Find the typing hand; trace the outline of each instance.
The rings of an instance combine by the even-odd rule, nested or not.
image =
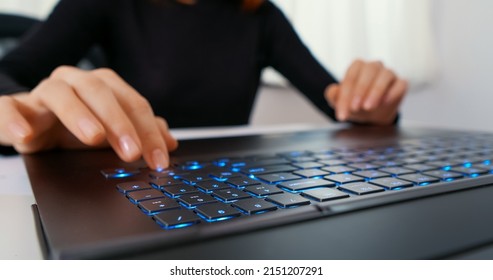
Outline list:
[[[372,124],[383,125],[392,124],[397,114],[399,105],[404,97],[407,90],[407,82],[401,79],[391,70],[387,68],[380,62],[368,62],[357,60],[349,67],[344,78],[340,84],[333,84],[327,87],[325,94],[326,98],[335,110],[336,114],[336,118],[340,121],[349,121]]]
[[[76,148],[110,146],[114,149],[121,159],[125,161],[134,161],[143,156],[150,168],[159,169],[168,167],[169,163],[168,151],[176,149],[178,144],[169,132],[167,124],[164,119],[155,116],[147,100],[110,69],[99,69],[91,71],[85,71],[72,67],[64,66],[56,69],[49,78],[40,83],[31,93],[23,93],[0,97],[0,143],[4,145],[11,145],[20,153],[31,153],[56,147],[67,148]]]

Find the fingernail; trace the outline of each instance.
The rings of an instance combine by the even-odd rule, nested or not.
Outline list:
[[[360,107],[361,99],[360,97],[355,97],[353,101],[352,102],[351,106],[353,111],[358,111]]]
[[[168,164],[168,161],[164,153],[159,149],[157,149],[152,152],[152,159],[154,164],[156,168],[156,170],[160,171],[166,168]]]
[[[126,136],[121,137],[119,141],[120,147],[125,154],[126,155],[129,157],[133,157],[139,154],[140,152],[140,150],[137,144],[136,143],[130,136],[126,135]]]
[[[340,112],[337,114],[339,121],[345,121],[346,117],[346,113],[344,112]]]
[[[80,130],[84,135],[87,139],[92,139],[98,136],[101,132],[99,128],[92,122],[87,119],[83,119],[79,121],[78,124]]]
[[[10,123],[8,126],[8,128],[13,135],[17,138],[19,139],[23,139],[27,137],[29,135],[29,131],[22,125],[14,122],[15,123]]]
[[[369,99],[365,102],[364,107],[364,109],[367,110],[371,110],[373,108],[374,104],[373,105],[373,100]]]

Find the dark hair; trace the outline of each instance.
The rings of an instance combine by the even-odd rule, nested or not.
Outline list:
[[[248,11],[254,11],[258,9],[265,1],[266,0],[236,0],[243,10]],[[163,3],[169,1],[181,2],[186,3],[190,1],[184,0],[150,0],[151,2],[158,3]],[[228,1],[232,1],[234,0],[230,0]]]

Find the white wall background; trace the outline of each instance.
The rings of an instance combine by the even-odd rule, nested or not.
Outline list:
[[[51,10],[53,6],[59,0],[0,0],[0,12],[12,12],[39,18],[44,18]]]
[[[493,96],[493,37],[491,33],[493,26],[493,0],[432,0],[432,25],[436,49],[435,58],[438,63],[438,74],[430,84],[424,88],[413,88],[404,103],[402,112],[403,122],[416,122],[428,125],[457,128],[465,128],[493,130],[492,120]],[[296,122],[324,122],[325,118],[319,114],[312,111],[311,106],[298,96],[278,89],[264,89],[252,120],[254,124],[265,123]],[[56,0],[0,0],[0,12],[11,11],[42,17],[47,14]],[[281,99],[283,105],[278,104]]]

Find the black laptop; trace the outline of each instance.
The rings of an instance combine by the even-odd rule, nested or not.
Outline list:
[[[158,172],[147,168],[143,162],[124,163],[110,150],[70,151],[56,151],[24,156],[37,205],[33,205],[40,240],[44,248],[46,258],[59,259],[394,259],[493,258],[493,134],[485,133],[380,127],[346,127],[310,131],[182,141],[178,150],[172,154],[172,167]]]

